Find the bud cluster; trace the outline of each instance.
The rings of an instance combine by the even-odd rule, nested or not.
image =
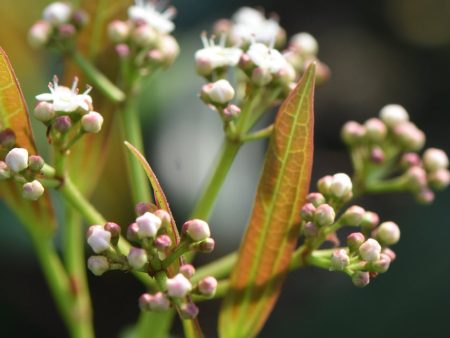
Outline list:
[[[31,45],[36,48],[53,48],[65,50],[73,46],[76,36],[79,32],[86,24],[88,20],[87,13],[80,9],[76,9],[68,2],[57,1],[48,5],[43,12],[42,19],[36,22],[30,29],[28,34],[28,38]]]
[[[425,133],[409,120],[409,114],[402,106],[395,104],[389,104],[382,108],[378,118],[371,118],[363,124],[353,121],[347,122],[342,129],[342,138],[349,147],[357,176],[360,176],[364,189],[370,192],[382,183],[385,190],[410,191],[419,202],[430,203],[434,198],[433,190],[443,189],[450,184],[450,174],[448,170],[448,158],[443,150],[432,148],[426,150],[421,158],[418,152],[425,146]],[[369,176],[377,178],[378,182],[367,183],[363,181]]]
[[[169,7],[163,12],[158,11],[156,2],[141,0],[137,0],[135,5],[128,8],[128,21],[115,20],[108,25],[108,35],[110,39],[115,45],[115,49],[119,57],[127,63],[126,67],[131,67],[136,68],[143,74],[147,74],[161,67],[167,67],[171,65],[179,54],[179,47],[177,41],[170,33],[174,30],[175,26],[172,21],[176,11],[174,7]]]

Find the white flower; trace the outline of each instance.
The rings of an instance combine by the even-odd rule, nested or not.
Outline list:
[[[161,12],[157,9],[156,3],[144,0],[136,0],[135,2],[136,4],[128,9],[128,15],[130,19],[138,21],[143,21],[156,30],[161,33],[166,34],[170,33],[175,29],[175,25],[171,20],[175,17],[176,11],[174,7],[168,7],[165,11]]]
[[[78,78],[75,77],[71,88],[66,87],[58,85],[58,78],[55,76],[52,83],[49,84],[50,93],[46,93],[35,96],[38,101],[51,101],[53,105],[53,110],[57,112],[63,112],[68,113],[76,111],[80,108],[85,111],[89,111],[92,104],[92,98],[88,95],[92,88],[93,87],[88,87],[86,91],[82,94],[78,94]]]

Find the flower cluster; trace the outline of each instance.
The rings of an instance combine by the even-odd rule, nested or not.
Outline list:
[[[144,0],[136,0],[136,3],[128,9],[128,21],[115,20],[108,25],[108,34],[111,41],[115,44],[115,48],[117,53],[121,59],[127,62],[126,68],[136,68],[143,74],[150,73],[160,67],[167,67],[173,63],[179,53],[179,47],[177,41],[170,33],[174,30],[175,26],[172,20],[176,13],[175,7],[170,7],[164,10],[159,9],[162,5],[156,2]]]
[[[215,278],[209,276],[193,282],[195,275],[195,268],[189,264],[181,264],[176,272],[172,272],[173,266],[178,266],[179,259],[185,252],[192,251],[211,252],[214,248],[214,241],[210,236],[209,224],[199,219],[188,220],[183,226],[181,240],[174,239],[171,229],[171,215],[166,211],[161,209],[157,210],[148,204],[139,204],[136,209],[138,215],[134,222],[127,227],[127,237],[133,245],[128,251],[127,255],[122,254],[118,247],[121,229],[118,224],[110,222],[103,225],[93,225],[88,229],[87,240],[88,244],[96,254],[88,259],[88,267],[94,274],[99,276],[109,270],[136,271],[146,273],[155,278],[158,284],[158,290],[155,294],[144,293],[139,300],[139,304],[142,310],[163,311],[175,305],[185,319],[197,317],[198,309],[187,296],[194,294],[210,297],[214,295],[217,285]]]
[[[418,152],[425,146],[425,134],[413,123],[409,119],[409,114],[401,105],[391,104],[382,108],[378,118],[371,118],[363,124],[353,121],[346,123],[342,130],[342,137],[345,143],[349,146],[357,178],[360,183],[364,183],[362,189],[367,192],[384,191],[409,191],[415,196],[417,200],[426,203],[432,202],[434,198],[433,190],[443,189],[450,184],[450,174],[448,170],[448,158],[444,151],[433,148],[427,149],[421,158]]]
[[[76,10],[70,3],[64,2],[53,2],[44,9],[42,19],[35,23],[31,28],[28,35],[30,44],[34,47],[39,48],[45,47],[52,48],[56,48],[61,50],[65,50],[71,47],[77,34],[86,24],[88,20],[86,12],[80,9]]]
[[[347,246],[328,250],[313,251],[310,260],[319,260],[321,266],[325,266],[334,271],[342,271],[349,275],[356,286],[362,287],[368,284],[371,278],[387,271],[391,263],[395,258],[395,253],[388,247],[397,243],[400,238],[400,229],[394,222],[384,222],[379,225],[379,217],[376,213],[368,211],[357,205],[350,206],[340,213],[339,217],[336,216],[344,203],[348,202],[352,196],[352,181],[346,174],[341,173],[331,176],[325,176],[318,181],[318,192],[310,193],[307,197],[307,202],[301,210],[302,222],[302,234],[305,239],[305,246],[311,250],[317,250],[326,241],[332,241],[337,247],[341,243],[335,233],[344,226],[360,227],[360,231],[351,233],[346,240]]]

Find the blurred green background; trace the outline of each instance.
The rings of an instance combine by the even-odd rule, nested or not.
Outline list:
[[[418,126],[427,133],[427,145],[450,150],[450,0],[318,1],[237,1],[176,0],[171,3],[178,8],[176,35],[182,48],[180,57],[172,68],[146,83],[141,105],[147,155],[165,188],[179,224],[187,217],[221,142],[221,124],[215,113],[204,107],[196,96],[203,81],[193,71],[193,53],[202,46],[198,35],[217,19],[230,16],[241,5],[261,6],[280,15],[282,25],[290,35],[307,30],[318,39],[320,46],[319,58],[330,66],[332,73],[330,82],[318,90],[316,96],[316,147],[314,169],[314,180],[326,174],[351,170],[345,149],[339,138],[340,126],[349,119],[362,121],[376,114],[384,104],[396,102],[405,106]],[[344,275],[309,268],[290,274],[276,308],[260,337],[404,337],[431,338],[450,337],[448,318],[450,311],[450,191],[439,193],[433,206],[418,206],[409,195],[394,195],[365,198],[361,203],[366,209],[378,211],[383,219],[397,221],[402,229],[402,241],[394,248],[398,255],[389,272],[362,289],[356,289]],[[47,290],[26,234],[13,215],[0,203],[0,337],[65,337],[66,333]],[[0,44],[9,54],[30,106],[34,105],[33,95],[46,91],[46,85],[53,73],[62,74],[62,60],[54,55],[30,50],[26,42],[26,31],[48,1],[38,0],[0,0]],[[237,248],[251,205],[264,153],[264,144],[247,145],[239,155],[218,202],[211,225],[218,245],[216,257]],[[99,279],[90,275],[98,337],[117,337],[120,330],[133,322],[138,314],[137,299],[143,288],[130,276],[114,272]],[[125,227],[132,219],[131,202],[126,190],[123,165],[120,156],[115,155],[108,165],[94,196],[95,203],[109,219],[119,221]],[[201,304],[201,323],[206,329],[207,337],[215,337],[217,302]],[[173,335],[181,337],[181,329],[176,327]],[[45,143],[41,137],[40,148],[45,153]],[[42,127],[35,133],[43,135]],[[210,260],[214,255],[200,258]]]

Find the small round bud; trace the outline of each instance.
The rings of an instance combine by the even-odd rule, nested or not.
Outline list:
[[[318,236],[319,232],[319,230],[316,224],[312,222],[308,222],[304,224],[303,229],[303,233],[306,239],[307,238],[314,238]]]
[[[408,177],[408,183],[410,190],[415,191],[419,191],[425,187],[427,183],[427,176],[426,172],[422,167],[418,166],[416,166],[409,168],[405,175]]]
[[[110,266],[110,265],[106,257],[102,256],[92,256],[88,258],[88,260],[87,265],[89,270],[95,275],[97,276],[101,276],[102,275],[109,270]]]
[[[424,152],[423,157],[423,162],[425,167],[428,171],[432,172],[436,171],[440,169],[444,169],[448,168],[449,164],[449,160],[446,154],[443,150],[434,148],[429,148]]]
[[[317,40],[310,34],[305,32],[301,32],[294,35],[290,40],[290,45],[297,50],[300,54],[308,56],[313,56],[317,55],[319,46]]]
[[[385,160],[385,154],[382,148],[380,147],[373,147],[370,153],[370,159],[373,163],[378,164],[380,164],[384,162]]]
[[[70,129],[72,126],[72,122],[69,116],[58,116],[54,121],[54,128],[59,132],[63,134],[70,130]]]
[[[100,114],[96,112],[92,111],[82,116],[81,123],[84,131],[90,133],[98,133],[101,129],[104,120],[101,114]]]
[[[365,211],[362,207],[355,205],[350,207],[345,211],[345,212],[342,217],[342,221],[347,224],[351,226],[356,226],[360,225],[365,215]]]
[[[76,27],[79,29],[86,26],[89,21],[89,17],[86,11],[79,9],[75,11],[72,16],[72,20]]]
[[[379,218],[378,214],[375,213],[370,211],[367,211],[364,215],[360,225],[364,228],[371,230],[375,228],[379,223]]]
[[[307,195],[306,200],[310,203],[311,203],[316,207],[317,207],[322,204],[326,203],[326,199],[325,198],[321,193],[314,192]]]
[[[141,47],[150,47],[154,45],[157,39],[157,34],[155,30],[151,27],[149,25],[143,24],[145,25],[140,25],[133,30],[131,34],[131,39],[132,39],[134,43]]]
[[[414,196],[419,203],[428,204],[432,203],[434,200],[435,196],[434,192],[430,189],[426,187],[423,188]]]
[[[338,249],[334,251],[331,257],[331,270],[342,271],[343,271],[350,261],[350,259],[345,249]]]
[[[300,213],[303,221],[312,221],[314,217],[316,209],[314,205],[311,203],[306,203],[302,208]]]
[[[342,198],[346,196],[350,193],[352,192],[352,182],[349,176],[343,173],[339,173],[332,176],[332,182],[330,187],[330,191],[335,197]]]
[[[364,127],[360,124],[358,122],[352,121],[348,121],[342,128],[341,133],[341,137],[344,142],[348,145],[353,145],[358,143],[362,140],[365,135],[366,131]]]
[[[410,151],[418,151],[424,146],[425,142],[425,134],[412,123],[407,121],[408,122],[403,122],[397,125],[394,129],[394,133],[398,140],[405,150]]]
[[[88,232],[88,236],[87,241],[89,245],[95,253],[101,253],[109,249],[110,245],[111,237],[111,233],[105,230],[103,226],[99,225],[94,225],[89,227]]]
[[[161,209],[155,210],[153,214],[159,218],[161,218],[160,219],[162,223],[162,227],[165,227],[169,225],[171,221],[171,216],[168,211]]]
[[[5,180],[11,177],[11,173],[7,165],[4,161],[0,161],[0,181],[3,180]]]
[[[43,18],[47,21],[56,26],[66,23],[70,20],[72,13],[72,9],[70,5],[64,2],[53,2],[44,9],[43,14]]]
[[[111,244],[115,246],[116,245],[118,244],[119,238],[121,233],[121,229],[119,225],[113,222],[108,222],[104,225],[104,229],[109,232],[111,233]]]
[[[388,255],[381,253],[380,255],[380,259],[374,262],[372,262],[372,270],[378,273],[385,273],[389,269],[391,261],[390,257]]]
[[[205,296],[210,297],[214,296],[215,293],[217,288],[218,283],[216,279],[217,278],[211,277],[213,276],[208,276],[199,281],[198,285],[198,289],[199,293]]]
[[[208,238],[198,243],[197,247],[196,245],[196,250],[203,253],[209,253],[213,251],[215,247],[215,240],[212,238]]]
[[[144,249],[133,247],[131,247],[127,257],[127,260],[130,266],[135,269],[140,269],[144,267],[148,260],[146,252]]]
[[[349,234],[347,237],[347,245],[352,253],[358,250],[361,245],[362,244],[363,244],[365,240],[365,236],[361,233],[360,232],[356,232]]]
[[[175,277],[167,279],[166,283],[167,291],[167,292],[170,297],[174,297],[181,298],[186,296],[192,289],[192,285],[190,281],[182,274],[178,273]]]
[[[174,37],[170,35],[165,35],[161,37],[160,38],[158,46],[159,50],[162,52],[163,62],[166,67],[172,64],[175,60],[179,54],[180,50],[178,43]]]
[[[252,83],[258,86],[264,86],[268,84],[272,81],[273,78],[271,73],[269,69],[267,68],[256,67],[252,72],[251,77],[251,79]]]
[[[145,202],[141,202],[135,205],[135,212],[137,216],[141,216],[147,212],[151,212],[155,210],[156,206],[154,204]]]
[[[329,175],[327,175],[318,180],[317,185],[317,187],[320,193],[324,194],[322,195],[326,195],[330,194],[330,189],[333,182],[333,177]]]
[[[366,261],[371,262],[378,260],[380,257],[381,249],[381,245],[374,239],[370,238],[362,244],[359,248],[359,253],[362,259]]]
[[[398,124],[409,120],[409,115],[405,109],[405,108],[400,105],[396,104],[390,104],[385,106],[381,109],[381,110],[379,115],[382,121],[388,126],[392,128],[396,126]]]
[[[10,170],[16,173],[20,172],[28,167],[28,152],[26,149],[22,148],[13,148],[13,149],[9,151],[5,158],[5,161]]]
[[[116,44],[121,43],[128,39],[130,33],[130,29],[128,24],[126,22],[118,20],[115,20],[109,24],[108,27],[108,36],[111,41]]]
[[[163,293],[161,292],[157,292],[156,294],[152,296],[148,305],[150,310],[152,311],[159,312],[167,311],[170,307],[170,301],[167,296]]]
[[[28,160],[30,169],[35,172],[39,172],[43,167],[45,163],[43,158],[41,156],[37,155],[31,155]]]
[[[143,293],[139,298],[139,306],[142,312],[143,311],[149,311],[150,309],[150,302],[152,301],[153,297],[153,296],[148,293]]]
[[[386,126],[380,119],[376,118],[372,118],[368,120],[364,124],[366,132],[366,136],[369,140],[374,142],[378,142],[382,141],[385,137],[387,133],[387,129]]]
[[[127,239],[133,242],[135,242],[139,240],[139,227],[137,223],[133,223],[129,225],[127,229],[127,233],[126,235]]]
[[[52,31],[52,26],[46,21],[42,20],[37,22],[30,28],[30,29],[28,33],[28,40],[30,44],[33,48],[40,48],[45,46],[49,42]]]
[[[188,320],[196,318],[198,316],[199,310],[197,306],[193,303],[185,303],[180,306],[180,314],[183,319]]]
[[[321,227],[328,226],[334,223],[335,217],[336,215],[334,210],[330,205],[326,204],[322,204],[316,208],[316,211],[314,217],[314,223],[318,225],[317,226]]]
[[[224,79],[221,79],[211,84],[211,85],[207,90],[207,95],[209,99],[212,103],[221,104],[226,104],[234,98],[235,93],[234,89],[228,81]]]
[[[171,247],[172,243],[172,242],[171,238],[167,235],[160,235],[155,239],[154,244],[157,249],[161,251],[164,251]]]
[[[400,230],[397,224],[393,222],[382,222],[376,231],[376,237],[379,242],[387,246],[396,244],[399,241],[400,237]]]
[[[55,117],[55,112],[53,108],[53,105],[47,102],[43,101],[40,101],[36,106],[34,110],[34,117],[38,120],[42,122],[47,122],[51,120]]]
[[[188,221],[184,223],[183,228],[183,233],[185,233],[195,242],[202,241],[210,237],[211,236],[209,226],[205,221],[198,219],[194,219]]]
[[[396,254],[395,253],[392,249],[388,248],[385,248],[382,250],[382,254],[387,255],[390,259],[392,263],[396,258]]]
[[[352,282],[355,286],[360,287],[364,287],[370,283],[370,276],[369,272],[358,271],[354,273],[352,277]]]
[[[139,230],[138,229],[138,234],[140,238],[152,238],[156,237],[157,234],[162,222],[160,218],[151,213],[147,212],[146,213],[136,219],[136,222],[138,226]]]
[[[122,43],[115,46],[115,50],[118,55],[120,58],[124,58],[128,57],[130,53],[130,49],[129,46],[123,43]]]
[[[69,39],[75,36],[76,32],[76,29],[74,25],[70,24],[61,24],[58,28],[59,37],[63,39]]]
[[[23,186],[23,190],[22,194],[25,199],[35,201],[41,197],[44,193],[45,190],[42,184],[37,180],[33,180],[32,182],[25,183]]]
[[[407,169],[414,166],[420,166],[421,162],[420,156],[417,153],[411,152],[403,154],[403,155],[400,161],[401,166],[405,169]]]
[[[445,169],[437,169],[439,170],[433,172],[428,175],[428,182],[430,186],[434,189],[439,190],[445,189],[450,183],[450,174],[449,170]]]
[[[194,276],[195,272],[195,269],[193,265],[189,264],[184,264],[180,267],[179,272],[182,274],[188,279],[190,279]]]
[[[223,111],[223,115],[225,120],[228,121],[230,121],[236,118],[240,115],[241,111],[241,109],[237,106],[233,104],[229,104]]]
[[[16,143],[16,137],[15,133],[12,129],[8,128],[6,128],[0,132],[0,146],[5,147],[3,148],[9,149],[13,148]]]

